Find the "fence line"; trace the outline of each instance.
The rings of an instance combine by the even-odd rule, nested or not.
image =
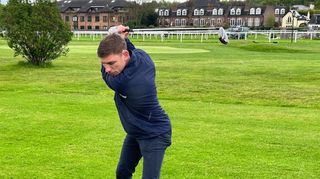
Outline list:
[[[196,39],[199,38],[200,42],[207,40],[209,36],[218,36],[218,30],[185,29],[181,30],[181,29],[168,30],[168,29],[164,30],[154,29],[133,29],[135,31],[130,33],[131,38],[135,38],[137,39],[142,38],[143,42],[147,38],[151,39],[153,35],[153,37],[162,41],[166,39],[172,39],[175,35],[178,41],[179,39],[182,43],[186,36],[188,36],[192,39]],[[311,31],[301,32],[294,30],[295,31],[287,30],[271,30],[267,31],[265,30],[263,31],[259,31],[237,32],[226,32],[231,39],[242,39],[247,40],[249,35],[253,35],[256,40],[258,37],[258,35],[262,35],[266,37],[270,42],[275,39],[289,39],[293,38],[294,42],[297,42],[298,39],[308,39],[312,40],[316,39],[320,39],[320,31]],[[81,36],[89,37],[94,40],[98,37],[102,38],[103,36],[108,35],[108,31],[73,31],[75,37],[79,40]]]

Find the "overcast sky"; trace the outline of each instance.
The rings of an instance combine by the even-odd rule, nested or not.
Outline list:
[[[187,0],[166,0],[164,1],[173,2],[184,2]],[[0,0],[1,4],[7,4],[5,3],[9,0]],[[58,0],[58,1],[59,1],[60,0]]]
[[[6,4],[7,0],[0,0],[1,4]]]

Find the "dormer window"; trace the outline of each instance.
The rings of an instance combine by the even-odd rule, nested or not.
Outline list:
[[[199,10],[197,9],[194,10],[194,14],[195,16],[199,15]]]
[[[218,15],[223,15],[223,9],[221,7],[218,11]]]
[[[233,7],[230,11],[230,15],[235,15],[235,9]]]
[[[204,9],[200,9],[200,15],[204,15]]]
[[[275,9],[275,14],[278,15],[279,13],[279,9]]]
[[[261,14],[261,8],[257,8],[256,10],[256,14],[259,15]]]
[[[241,9],[239,7],[236,11],[236,15],[241,15]]]
[[[187,10],[185,9],[183,10],[182,11],[182,15],[185,16],[187,15]]]
[[[163,10],[159,10],[159,16],[163,16]]]
[[[283,14],[281,15],[285,14],[285,9],[283,7],[280,12],[280,14]]]
[[[181,9],[178,9],[177,12],[177,16],[181,16]]]
[[[217,15],[217,9],[213,9],[212,14],[213,15]]]
[[[169,10],[165,10],[164,15],[165,16],[169,16]]]
[[[255,14],[255,10],[256,9],[252,8],[250,10],[250,15],[254,15]]]

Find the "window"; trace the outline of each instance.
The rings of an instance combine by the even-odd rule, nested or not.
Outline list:
[[[186,26],[187,25],[187,21],[185,19],[181,19],[181,26]]]
[[[236,15],[241,15],[241,9],[239,7],[236,11]]]
[[[80,16],[80,22],[84,22],[84,16]]]
[[[205,19],[200,19],[200,26],[205,26]]]
[[[279,13],[279,9],[275,9],[275,14],[278,15]]]
[[[220,18],[218,18],[217,23],[220,24],[222,23],[222,19]]]
[[[185,9],[183,10],[182,11],[182,15],[185,16],[187,15],[187,10]]]
[[[100,21],[100,17],[99,16],[95,16],[95,22],[99,22]]]
[[[95,26],[95,29],[98,30],[99,30],[99,26]]]
[[[217,15],[217,9],[213,9],[212,14],[213,15]]]
[[[175,19],[175,26],[180,26],[181,24],[180,23],[180,19]]]
[[[211,19],[210,22],[210,26],[215,26],[215,19]]]
[[[223,15],[223,9],[221,7],[218,11],[218,15]]]
[[[80,30],[84,30],[86,28],[84,26],[80,26]]]
[[[77,16],[73,16],[72,19],[73,22],[77,22],[78,21],[78,17]]]
[[[283,7],[280,12],[280,14],[283,14],[281,15],[285,14],[285,9]]]
[[[235,9],[233,7],[230,11],[230,15],[235,15]]]
[[[186,26],[186,19],[181,19],[181,26]]]
[[[90,16],[87,17],[87,22],[91,22],[92,21],[92,17]]]
[[[292,19],[293,18],[289,17],[288,16],[287,23],[291,23],[290,24],[292,23]]]
[[[92,26],[87,26],[87,29],[90,30],[92,29]]]
[[[257,8],[256,10],[256,14],[259,15],[261,14],[261,8]]]
[[[230,26],[235,26],[235,20],[236,19],[232,18],[230,20]]]
[[[256,26],[260,26],[260,18],[255,18],[254,25],[254,26],[258,27]]]
[[[250,15],[254,15],[255,14],[255,10],[256,9],[252,8],[250,10]]]
[[[253,26],[253,18],[248,18],[248,26],[251,27]]]
[[[159,16],[163,16],[163,10],[160,10],[159,12]]]
[[[108,21],[108,17],[107,16],[103,16],[103,22],[107,22]]]
[[[169,16],[169,10],[165,10],[164,15],[165,16]]]
[[[177,16],[181,16],[181,10],[179,8],[177,11]]]
[[[237,20],[237,24],[236,22],[237,26],[242,26],[242,20],[243,19],[239,18]]]
[[[194,19],[193,22],[193,26],[199,26],[199,19]]]
[[[69,22],[69,16],[65,16],[65,21],[68,22]]]
[[[200,15],[204,15],[204,9],[200,9]]]
[[[194,13],[195,16],[199,15],[199,13],[198,9],[196,9],[195,8]]]

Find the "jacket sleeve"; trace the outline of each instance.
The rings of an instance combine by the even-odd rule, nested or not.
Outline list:
[[[118,91],[121,90],[121,81],[124,81],[124,75],[122,74],[120,74],[116,76],[112,76],[108,74],[105,71],[105,69],[102,64],[101,67],[101,72],[102,78],[104,81],[108,86],[110,88],[114,91],[116,92],[120,92]]]

